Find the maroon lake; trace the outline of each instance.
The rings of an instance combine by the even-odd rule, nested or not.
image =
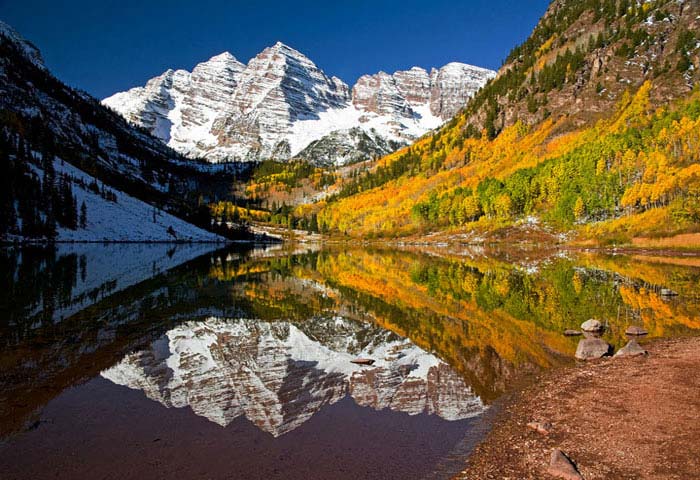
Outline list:
[[[651,337],[694,335],[700,328],[697,292],[700,269],[693,258],[679,258],[559,254],[536,261],[514,261],[485,256],[466,257],[438,256],[413,252],[352,249],[309,251],[231,249],[210,251],[208,245],[90,245],[2,248],[3,282],[0,298],[0,469],[3,479],[82,478],[449,478],[460,471],[474,444],[488,431],[491,409],[506,391],[541,370],[572,362],[577,340],[560,334],[591,317],[608,323],[606,339],[616,347],[624,343],[624,326],[632,322],[648,328]],[[353,363],[359,359],[371,360],[371,366]]]

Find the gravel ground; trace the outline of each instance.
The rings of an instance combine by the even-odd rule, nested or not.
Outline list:
[[[497,416],[494,428],[468,459],[466,469],[456,478],[469,479],[537,479],[556,478],[547,473],[551,451],[559,447],[576,465],[585,480],[602,479],[700,479],[700,337],[659,341],[646,345],[649,356],[621,359],[608,358],[548,372],[542,380],[507,399]],[[526,426],[534,421],[552,424],[549,434],[538,433]]]

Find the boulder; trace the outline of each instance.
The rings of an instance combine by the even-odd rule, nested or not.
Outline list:
[[[583,333],[582,332],[578,330],[568,329],[566,330],[565,330],[563,334],[566,336],[579,336]]]
[[[643,355],[646,355],[648,352],[641,347],[635,340],[630,340],[625,346],[618,351],[615,355],[616,358],[625,357],[631,357]]]
[[[550,458],[550,464],[547,471],[550,475],[567,480],[580,480],[583,478],[580,474],[571,460],[559,449],[555,447]]]
[[[589,319],[581,324],[581,329],[586,332],[601,332],[604,328],[601,322],[595,319]]]
[[[591,337],[593,338],[585,338],[580,340],[575,355],[577,359],[584,360],[590,360],[597,359],[610,354],[612,349],[612,347],[606,342],[600,338]]]
[[[647,335],[648,331],[643,328],[638,326],[632,325],[627,328],[625,332],[627,335],[640,336]]]

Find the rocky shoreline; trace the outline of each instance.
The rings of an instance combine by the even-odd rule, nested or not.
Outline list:
[[[700,470],[700,396],[700,338],[683,338],[670,340],[659,340],[643,345],[649,354],[627,357],[606,357],[545,373],[540,381],[517,392],[504,400],[493,429],[467,460],[466,469],[456,478],[465,479],[540,479],[544,478],[587,479],[677,479],[698,478]]]

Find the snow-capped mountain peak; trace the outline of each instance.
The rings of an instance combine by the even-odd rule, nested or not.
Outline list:
[[[362,76],[352,89],[338,77],[328,76],[307,56],[282,42],[278,42],[252,57],[246,66],[226,51],[196,66],[191,73],[169,71],[151,80],[143,87],[116,94],[104,100],[105,104],[119,112],[131,122],[146,128],[178,151],[190,156],[203,157],[213,162],[258,160],[270,158],[282,160],[301,155],[317,163],[338,164],[365,159],[388,153],[437,127],[456,113],[466,102],[495,72],[459,63],[451,63],[430,73],[419,67],[390,74],[384,72]],[[374,139],[372,152],[362,150],[367,136]],[[323,151],[323,158],[315,158],[311,152]]]

